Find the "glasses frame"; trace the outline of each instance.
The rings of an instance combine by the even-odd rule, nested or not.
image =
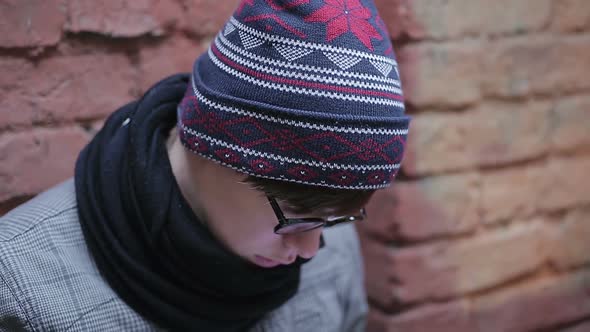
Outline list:
[[[306,232],[321,227],[330,227],[339,224],[349,222],[360,221],[366,219],[366,212],[364,207],[360,209],[360,214],[355,216],[344,216],[328,220],[321,218],[286,218],[282,210],[273,196],[266,195],[275,214],[278,220],[278,224],[274,228],[275,234],[283,235],[284,234],[293,234]],[[306,223],[318,223],[318,224],[298,232],[281,233],[280,230],[293,225],[302,224]]]

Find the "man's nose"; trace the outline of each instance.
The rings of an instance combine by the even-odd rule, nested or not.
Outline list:
[[[316,255],[320,245],[320,238],[322,233],[323,227],[318,228],[304,232],[292,234],[287,234],[283,235],[283,239],[285,246],[294,251],[295,254],[305,259],[309,259]]]

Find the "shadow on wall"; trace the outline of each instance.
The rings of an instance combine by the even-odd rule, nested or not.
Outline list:
[[[413,118],[401,176],[388,189],[376,193],[367,207],[368,221],[358,225],[365,260],[366,286],[371,307],[368,331],[454,331],[514,332],[535,331],[590,332],[590,176],[590,81],[582,68],[590,68],[590,4],[583,0],[464,1],[460,0],[376,0],[380,12],[396,44],[407,108]]]
[[[358,225],[365,262],[366,286],[371,307],[368,331],[570,331],[565,327],[574,326],[571,331],[587,331],[590,326],[590,247],[588,240],[590,233],[590,207],[577,208],[563,213],[549,214],[520,219],[485,222],[485,214],[481,214],[481,188],[475,174],[408,180],[399,180],[388,189],[376,193],[367,208],[368,220]]]

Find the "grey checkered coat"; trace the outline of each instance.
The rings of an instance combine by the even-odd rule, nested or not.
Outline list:
[[[0,331],[160,331],[155,325],[138,314],[121,300],[101,277],[86,246],[77,217],[74,182],[70,179],[15,209],[0,219]],[[362,265],[356,233],[351,225],[327,229],[324,233],[327,244],[312,261],[304,266],[299,292],[283,306],[268,314],[252,331],[317,331],[321,332],[340,331],[363,331],[367,309],[362,282]]]

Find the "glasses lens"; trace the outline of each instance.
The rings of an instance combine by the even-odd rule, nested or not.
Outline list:
[[[286,225],[276,230],[276,234],[291,234],[304,232],[309,231],[315,229],[324,225],[324,221],[310,221],[312,222],[293,223],[295,224]]]

